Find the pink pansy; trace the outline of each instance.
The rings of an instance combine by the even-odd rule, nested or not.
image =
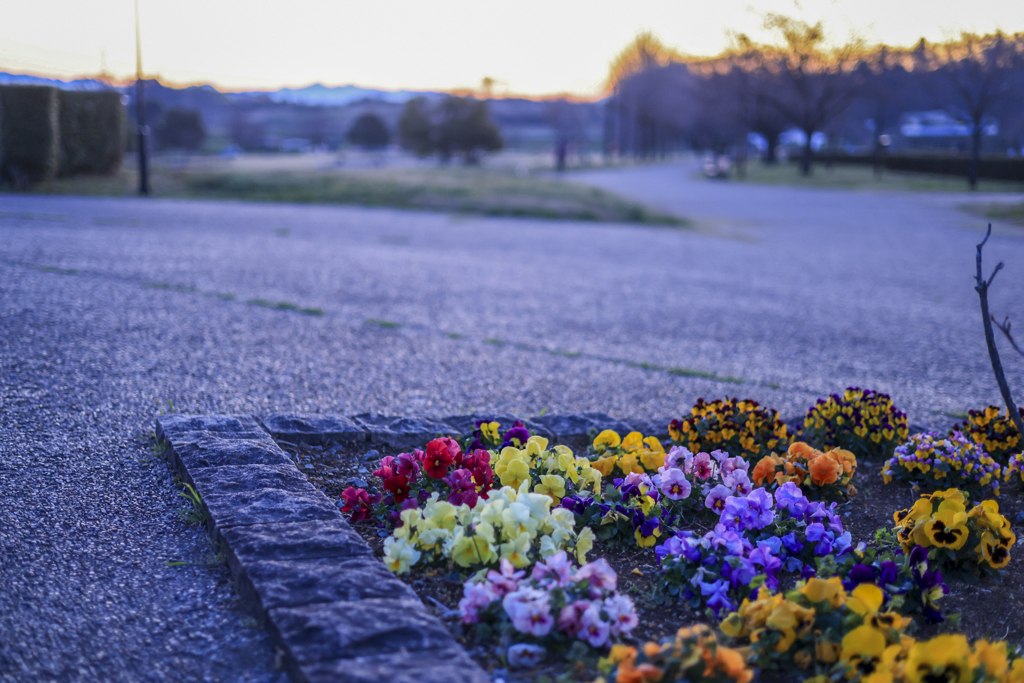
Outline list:
[[[630,633],[638,624],[638,619],[633,602],[629,597],[618,595],[605,600],[603,604],[603,611],[607,614],[610,621],[610,630],[612,634],[617,636]]]
[[[463,623],[470,624],[479,622],[479,611],[485,608],[499,598],[492,585],[486,582],[473,582],[465,584],[464,591],[464,596],[459,604],[459,610]]]
[[[739,470],[746,472],[749,470],[749,463],[744,459],[740,457],[732,457],[724,460],[721,465],[721,470],[723,475],[727,475]]]
[[[574,580],[579,581],[586,579],[590,581],[591,589],[604,590],[615,590],[617,585],[617,576],[615,572],[604,558],[600,558],[583,566],[577,570]]]
[[[545,561],[536,564],[532,572],[532,579],[540,581],[547,579],[555,581],[559,587],[564,587],[572,581],[575,568],[572,562],[569,560],[565,551],[560,551]]]
[[[668,498],[672,500],[681,500],[686,498],[691,494],[692,486],[680,469],[671,469],[666,472],[660,477],[659,488],[662,493]]]
[[[602,619],[600,615],[600,609],[598,605],[593,604],[585,610],[580,619],[582,629],[578,635],[579,638],[586,641],[593,647],[597,648],[604,647],[607,643],[610,633],[610,624]]]
[[[673,446],[666,455],[665,462],[665,467],[671,469],[671,468],[680,469],[689,474],[692,466],[693,454],[687,448],[679,446]]]
[[[379,468],[373,472],[373,475],[383,480],[391,477],[396,473],[394,468],[395,458],[392,456],[386,456],[381,459]]]
[[[584,600],[580,600],[567,605],[561,610],[558,622],[559,629],[565,633],[571,638],[575,638],[582,631],[584,627],[581,621],[582,616],[587,609],[591,606],[591,602]]]
[[[551,630],[554,624],[554,618],[551,613],[548,594],[542,591],[526,587],[504,596],[502,603],[503,608],[510,618],[515,629],[522,633],[539,637],[547,635]]]
[[[714,473],[714,465],[709,454],[705,452],[701,452],[693,457],[692,465],[693,475],[700,480],[705,481],[711,477]]]
[[[734,493],[727,486],[720,484],[713,487],[708,494],[705,501],[705,506],[717,513],[721,513],[724,508],[726,499]]]
[[[517,590],[519,582],[525,575],[525,571],[521,570],[516,570],[510,561],[506,558],[502,558],[500,562],[500,571],[493,570],[489,570],[486,576],[487,580],[491,583],[497,595],[502,597]]]
[[[650,477],[646,474],[632,472],[626,476],[623,483],[623,487],[633,485],[639,486],[642,485],[646,486],[648,490],[653,486]]]

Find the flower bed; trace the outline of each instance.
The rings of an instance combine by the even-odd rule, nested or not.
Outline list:
[[[389,565],[444,615],[481,663],[508,676],[509,665],[522,666],[524,681],[542,673],[590,681],[599,673],[631,681],[638,671],[690,672],[695,656],[705,662],[708,680],[746,680],[752,666],[799,670],[801,675],[834,674],[836,665],[874,656],[879,636],[856,629],[879,622],[916,628],[921,639],[957,623],[941,617],[961,612],[960,627],[973,637],[1006,631],[1009,642],[1024,641],[1024,627],[1014,617],[1021,604],[1021,579],[1010,557],[1012,524],[1020,510],[1016,501],[962,507],[941,529],[914,531],[957,506],[924,498],[933,508],[924,519],[923,504],[915,503],[914,526],[906,530],[910,512],[897,513],[913,495],[906,483],[884,484],[878,464],[858,463],[854,454],[838,449],[822,452],[798,441],[748,459],[721,449],[706,453],[636,434],[599,433],[586,455],[529,434],[525,427],[484,422],[469,436],[431,440],[419,451],[382,457],[372,465],[377,479],[340,474],[321,479]],[[836,586],[835,618],[819,608],[814,619],[831,620],[829,639],[803,637],[801,647],[774,649],[790,634],[751,642],[749,637],[759,626],[738,627],[768,607],[795,615],[818,604],[826,586]],[[899,646],[903,663],[915,651],[910,641],[881,632],[885,648]],[[961,581],[986,578],[1001,575],[1004,588],[987,583],[980,593],[967,594]],[[960,548],[950,548],[943,533],[955,535],[962,525],[968,532]],[[938,538],[941,543],[908,544],[914,538]],[[314,481],[325,460],[313,456]],[[953,562],[948,556],[974,544]]]

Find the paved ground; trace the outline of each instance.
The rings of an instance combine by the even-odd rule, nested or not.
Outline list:
[[[853,384],[889,391],[916,423],[946,425],[949,414],[998,400],[984,348],[971,276],[980,221],[952,209],[962,198],[813,191],[731,185],[692,180],[688,168],[672,166],[572,176],[698,219],[698,231],[462,217],[350,208],[0,196],[0,680],[279,680],[267,639],[237,607],[223,568],[201,566],[212,553],[203,536],[178,518],[179,499],[166,464],[149,454],[144,440],[159,409],[195,412],[288,411],[423,413],[602,410],[621,418],[681,414],[697,396],[749,395],[795,416],[820,395]],[[988,249],[989,265],[1006,260],[993,294],[993,310],[1024,322],[1024,233],[1002,226]],[[683,376],[643,365],[736,376],[742,384]],[[1024,360],[1006,354],[1011,384],[1024,396]],[[320,316],[245,302],[256,299],[324,310]]]

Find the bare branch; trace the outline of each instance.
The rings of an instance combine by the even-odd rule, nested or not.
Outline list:
[[[994,315],[991,315],[992,322],[995,323],[996,327],[1002,331],[1015,350],[1020,354],[1024,356],[1024,351],[1017,344],[1011,334],[1011,323],[1008,316],[1005,317],[1003,323],[999,323],[995,318]]]
[[[988,281],[983,279],[982,270],[982,249],[991,234],[991,224],[989,224],[985,238],[977,247],[976,264],[977,268],[976,279],[977,284],[975,288],[979,296],[987,347],[994,373],[1010,418],[1015,426],[1019,434],[1024,439],[1024,421],[1012,398],[1004,373],[996,344],[992,324],[994,319],[989,310],[988,295],[988,289],[997,272],[1002,268],[1002,262],[997,266]],[[1009,337],[1009,322],[1007,318],[1005,332]]]

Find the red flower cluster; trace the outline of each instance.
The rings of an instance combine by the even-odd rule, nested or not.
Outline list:
[[[447,475],[449,467],[453,465],[457,468],[462,466],[463,455],[459,444],[453,439],[449,437],[442,437],[431,441],[427,444],[426,455],[423,460],[423,467],[426,474],[434,479],[442,479]]]
[[[371,496],[368,492],[361,488],[348,487],[342,494],[344,504],[341,509],[343,513],[347,513],[352,521],[359,521],[364,520],[370,517],[372,513],[372,505],[378,502],[379,496]]]

